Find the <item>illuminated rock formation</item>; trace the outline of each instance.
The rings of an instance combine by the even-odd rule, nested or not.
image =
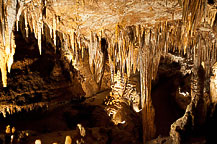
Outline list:
[[[156,78],[161,57],[163,57],[169,53],[175,53],[186,58],[191,60],[194,67],[192,74],[191,101],[186,110],[185,115],[171,126],[171,136],[178,144],[180,141],[179,134],[175,131],[179,125],[184,126],[190,121],[191,117],[197,117],[199,112],[197,103],[204,100],[204,81],[200,77],[200,70],[201,66],[205,74],[201,77],[205,79],[209,78],[211,73],[210,69],[216,61],[217,57],[217,46],[216,33],[214,29],[216,16],[216,3],[209,5],[206,0],[155,0],[151,1],[141,0],[130,1],[90,0],[75,1],[67,0],[40,0],[24,1],[2,0],[0,3],[0,66],[2,77],[3,87],[7,87],[7,72],[10,72],[16,47],[14,38],[15,24],[17,30],[25,31],[27,38],[31,32],[37,40],[39,52],[40,56],[46,48],[42,46],[42,42],[43,36],[46,37],[46,42],[51,43],[57,49],[61,49],[61,56],[67,59],[80,74],[83,78],[81,83],[86,96],[89,97],[100,91],[105,70],[107,58],[111,76],[111,93],[106,101],[106,104],[121,109],[120,103],[125,103],[136,111],[142,113],[143,133],[143,140],[144,142],[153,138],[156,130],[154,122],[155,116],[155,111],[152,103],[151,92],[152,81]],[[118,110],[114,110],[109,107],[106,107],[108,114],[113,116],[113,120],[115,124],[124,123],[124,119],[118,114]],[[130,80],[134,74],[139,74],[140,84],[140,89],[136,88],[135,84]],[[6,111],[10,114],[14,106],[3,106],[1,112],[5,115]],[[214,95],[215,91],[212,85],[212,101],[214,101]],[[196,122],[192,120],[192,123],[202,123],[203,120]],[[207,113],[203,111],[203,118]],[[215,83],[215,78],[212,82]]]
[[[65,143],[66,144],[72,144],[72,140],[70,136],[66,136]]]
[[[41,140],[37,140],[36,139],[35,144],[41,144]]]
[[[216,103],[217,101],[216,102],[217,98],[217,75],[216,74],[217,70],[216,72],[217,68],[217,64],[216,62],[213,66],[213,74],[215,74],[211,77],[210,82],[210,89],[211,101],[212,103]]]

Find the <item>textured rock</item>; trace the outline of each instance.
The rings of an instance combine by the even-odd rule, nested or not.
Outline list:
[[[103,81],[104,73],[111,74],[111,87],[112,91],[109,98],[106,109],[110,116],[112,110],[113,120],[117,125],[125,122],[126,115],[122,112],[129,109],[131,105],[137,113],[142,109],[143,136],[144,142],[155,136],[155,110],[152,103],[151,92],[152,81],[156,78],[161,57],[171,53],[175,53],[191,60],[193,65],[197,72],[199,67],[203,67],[204,74],[192,71],[191,102],[187,107],[185,115],[172,125],[171,132],[172,139],[177,143],[182,141],[182,135],[176,130],[187,132],[186,127],[190,126],[194,127],[193,123],[197,126],[204,123],[207,111],[206,98],[204,92],[205,86],[204,82],[210,75],[210,69],[216,61],[216,47],[217,42],[215,29],[216,23],[216,3],[212,3],[207,4],[207,0],[184,0],[180,1],[166,0],[155,0],[151,1],[143,0],[128,1],[92,0],[73,1],[69,0],[42,0],[22,1],[4,0],[0,2],[0,23],[1,27],[0,36],[0,66],[2,77],[2,86],[7,88],[1,92],[4,97],[2,99],[15,102],[12,107],[28,103],[28,97],[31,104],[37,104],[42,101],[48,101],[54,105],[59,102],[56,93],[52,95],[51,90],[66,89],[66,93],[60,93],[66,96],[67,90],[71,92],[78,88],[80,100],[81,92],[85,92],[86,97],[92,96],[109,85],[107,81]],[[45,72],[43,65],[46,58],[40,60],[34,59],[28,60],[14,65],[22,69],[22,77],[18,80],[23,82],[19,85],[13,84],[12,74],[15,50],[14,29],[14,23],[28,38],[32,33],[37,41],[38,48],[37,52],[42,57],[46,55],[46,48],[42,47],[43,38],[54,47],[54,52],[60,55],[54,58],[63,60],[63,68],[55,61],[51,67]],[[139,74],[140,82],[140,91],[136,87],[130,80],[133,74]],[[83,90],[79,87],[72,85],[72,83],[78,84],[78,80],[73,79],[74,73],[78,73]],[[8,101],[2,111],[12,113]],[[33,66],[28,68],[23,68],[26,64]],[[212,101],[214,101],[215,97],[212,90]],[[25,76],[25,73],[30,73],[31,76]],[[38,92],[42,95],[37,99]],[[107,62],[110,70],[106,69]],[[16,90],[10,89],[15,85]],[[61,98],[66,101],[68,97]],[[175,57],[176,60],[181,61],[179,58]],[[62,71],[68,71],[67,75]],[[107,74],[105,79],[109,79]],[[83,140],[78,142],[83,144]],[[45,61],[49,63],[54,61]],[[38,68],[35,64],[39,64]]]
[[[65,143],[66,144],[72,144],[72,140],[70,136],[66,136]]]
[[[203,125],[206,119],[207,111],[207,106],[204,102],[204,72],[203,68],[199,67],[198,68],[194,67],[192,71],[191,82],[191,101],[189,105],[187,107],[184,115],[171,125],[171,128],[170,135],[174,143],[181,143],[185,142],[188,135],[189,134],[191,134],[194,130]]]
[[[215,63],[213,67],[213,75],[210,79],[210,90],[211,102],[215,104],[217,103],[217,63]]]
[[[41,144],[41,140],[37,140],[36,139],[35,144]]]
[[[58,54],[54,52],[53,48],[48,45],[46,50],[44,50],[44,55],[40,57],[37,53],[37,47],[33,38],[29,36],[29,43],[25,43],[25,42],[20,33],[16,33],[17,46],[15,60],[12,66],[12,70],[8,78],[8,88],[1,88],[0,95],[1,95],[0,100],[1,105],[0,108],[0,113],[5,117],[13,114],[20,113],[25,111],[28,112],[40,109],[46,109],[53,106],[58,105],[62,102],[68,102],[74,99],[79,101],[85,93],[83,91],[80,83],[78,79],[76,71],[71,68],[72,78],[69,74],[70,67],[65,67],[62,63],[66,63],[63,59],[59,59]]]

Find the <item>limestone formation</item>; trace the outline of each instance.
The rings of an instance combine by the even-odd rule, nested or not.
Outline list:
[[[70,136],[66,136],[65,143],[66,144],[72,144],[72,140]]]
[[[53,46],[55,52],[63,62],[69,73],[69,79],[73,78],[72,69],[77,72],[79,81],[85,94],[85,98],[91,98],[99,92],[108,88],[105,86],[107,75],[109,75],[109,84],[111,91],[104,101],[105,106],[105,110],[115,125],[127,124],[125,110],[125,106],[129,107],[142,117],[143,143],[156,137],[155,110],[151,93],[153,82],[157,80],[158,70],[162,57],[170,57],[171,61],[178,63],[181,67],[181,71],[187,75],[191,75],[191,82],[190,93],[183,93],[181,89],[177,89],[176,94],[181,99],[185,99],[182,97],[188,96],[188,101],[184,104],[180,104],[182,109],[186,108],[184,115],[171,125],[170,136],[175,143],[182,143],[184,140],[182,133],[193,131],[195,127],[199,127],[205,123],[209,107],[209,87],[210,85],[210,95],[211,103],[216,103],[217,99],[216,82],[216,71],[217,49],[216,29],[217,25],[216,18],[217,11],[216,7],[217,5],[216,1],[204,0],[136,0],[132,1],[128,0],[124,1],[98,0],[46,0],[0,0],[0,66],[2,82],[2,86],[7,90],[8,83],[7,79],[13,65],[16,48],[16,41],[15,37],[16,31],[20,31],[28,39],[32,34],[37,41],[38,53],[40,55],[46,54],[47,46],[43,47],[43,42]],[[0,104],[0,112],[5,117],[23,109],[31,111],[33,107],[47,107],[47,102],[35,102],[37,103],[21,106],[14,104],[9,105]],[[55,78],[64,73],[59,69],[54,67],[52,71],[52,77],[56,80]],[[80,132],[81,137],[85,137],[86,132],[83,126],[79,124],[77,126]],[[72,143],[70,138],[67,135],[65,143]],[[191,69],[187,70],[184,60],[188,61],[188,64]],[[35,143],[42,143],[39,139]],[[52,98],[47,98],[50,103]],[[213,70],[214,76],[211,76]],[[29,95],[33,94],[32,90]]]
[[[215,63],[212,68],[213,68],[213,76],[211,76],[210,81],[210,90],[211,102],[216,104],[217,100],[217,74],[216,76],[217,72],[216,74],[217,70],[217,63]]]
[[[37,140],[36,139],[35,144],[41,144],[41,140]]]
[[[77,128],[79,131],[80,136],[83,137],[87,134],[86,133],[85,129],[81,124],[77,124]]]

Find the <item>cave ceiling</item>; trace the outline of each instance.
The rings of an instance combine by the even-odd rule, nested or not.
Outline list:
[[[24,29],[21,28],[21,31],[25,31],[27,38],[30,32],[34,33],[35,37],[38,41],[39,53],[42,53],[41,43],[42,35],[49,33],[54,45],[56,45],[56,37],[57,33],[63,34],[64,39],[68,39],[69,45],[74,52],[77,49],[89,48],[90,56],[90,65],[92,65],[93,58],[96,53],[97,49],[91,48],[97,45],[95,41],[99,43],[101,38],[105,38],[109,46],[108,50],[111,57],[114,52],[112,47],[114,47],[116,41],[120,40],[121,49],[125,47],[124,45],[129,48],[132,42],[133,49],[141,45],[142,41],[140,37],[143,37],[143,33],[149,31],[157,36],[161,33],[170,30],[165,41],[170,40],[174,48],[178,47],[179,51],[184,51],[184,55],[187,51],[186,49],[198,35],[195,31],[204,31],[208,33],[213,32],[212,26],[213,27],[216,14],[215,4],[209,5],[206,0],[192,1],[182,1],[158,0],[148,1],[144,0],[128,1],[91,0],[73,1],[40,1],[36,0],[28,1],[1,1],[1,35],[0,39],[1,47],[1,67],[3,84],[4,88],[7,84],[6,79],[7,75],[6,68],[9,73],[13,62],[13,56],[15,52],[15,45],[13,32],[20,29],[19,23],[26,25]],[[122,56],[113,61],[118,62],[125,57],[126,59],[126,51]],[[121,60],[122,65],[124,65],[123,60]],[[159,37],[154,39],[158,41]],[[211,40],[215,46],[214,40]]]

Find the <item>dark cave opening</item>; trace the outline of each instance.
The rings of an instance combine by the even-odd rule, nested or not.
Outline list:
[[[57,54],[55,54],[54,49],[48,44],[43,44],[42,48],[46,48],[46,50],[42,49],[43,53],[41,56],[39,53],[38,44],[37,46],[37,41],[31,33],[29,36],[28,41],[25,41],[20,31],[15,33],[15,37],[16,47],[17,45],[16,51],[14,57],[15,65],[16,63],[16,61],[23,62],[25,63],[26,61],[26,67],[25,67],[27,71],[38,72],[39,72],[40,76],[45,77],[49,77],[54,67],[57,58]],[[29,66],[28,62],[32,62]],[[12,69],[12,71],[15,70],[19,70],[17,69]]]
[[[181,117],[182,117],[185,111],[186,105],[190,102],[190,98],[189,98],[186,103],[186,99],[183,99],[177,96],[178,94],[178,89],[183,88],[181,89],[189,91],[187,84],[186,84],[189,79],[189,75],[184,77],[180,72],[180,68],[179,64],[175,63],[167,64],[163,63],[165,64],[160,63],[159,70],[157,79],[153,82],[152,87],[152,100],[155,110],[155,118],[156,132],[156,136],[169,136],[170,128],[171,124]]]
[[[208,0],[208,4],[214,4],[215,2],[215,0]]]
[[[217,31],[217,12],[216,14],[213,26],[213,29],[216,33]]]
[[[207,142],[207,144],[217,143],[215,142],[217,142],[216,137],[216,133],[213,132],[217,129],[217,123],[216,125],[217,117],[217,109],[216,105],[212,105],[213,111],[214,111],[211,115],[207,120],[207,123],[206,123],[204,131],[205,131],[205,135]]]
[[[35,81],[31,82],[33,76],[39,81],[37,85],[42,84],[36,88],[33,88],[33,90],[44,90],[47,88],[42,85],[50,84],[51,89],[58,89],[60,84],[60,91],[64,87],[66,87],[66,93],[69,91],[68,95],[71,95],[71,97],[80,97],[80,95],[84,95],[84,93],[79,82],[76,78],[77,72],[73,67],[70,62],[66,61],[63,57],[62,59],[59,49],[57,50],[49,43],[45,42],[45,39],[42,39],[42,53],[40,56],[37,41],[32,33],[29,34],[27,41],[21,32],[15,32],[15,40],[17,48],[14,57],[14,63],[12,66],[12,70],[9,76],[9,81],[10,83],[10,78],[14,79],[18,76],[22,74],[28,78],[23,79],[27,81],[34,85]],[[70,92],[74,89],[78,90],[74,92]],[[19,84],[23,82],[17,81]],[[52,88],[52,85],[57,85]],[[72,88],[68,87],[72,86]],[[49,92],[49,87],[48,90]]]

